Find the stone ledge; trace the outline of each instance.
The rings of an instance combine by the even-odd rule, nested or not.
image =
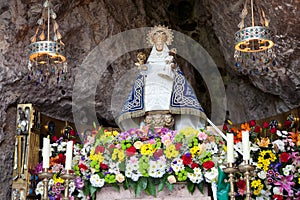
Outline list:
[[[181,184],[176,184],[174,185],[174,189],[171,193],[166,187],[163,191],[157,193],[157,196],[155,197],[149,195],[145,192],[144,191],[140,194],[141,195],[137,197],[136,198],[133,190],[125,190],[122,188],[120,188],[120,192],[116,191],[113,187],[106,187],[102,188],[100,192],[97,193],[97,195],[96,200],[139,200],[143,199],[143,200],[147,199],[156,200],[197,200],[201,199],[202,200],[211,200],[211,198],[208,194],[208,188],[206,187],[205,186],[203,195],[197,188],[194,193],[195,194],[190,194],[187,189],[185,185]]]

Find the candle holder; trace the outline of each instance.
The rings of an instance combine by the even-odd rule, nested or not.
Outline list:
[[[248,161],[244,161],[244,164],[239,166],[239,170],[244,173],[244,179],[246,182],[246,200],[250,200],[251,199],[251,195],[250,178],[250,174],[253,170],[254,172],[254,167],[248,163],[250,162]]]
[[[228,174],[230,185],[230,192],[228,193],[228,197],[229,195],[231,200],[235,200],[235,196],[236,194],[234,190],[234,184],[235,178],[234,180],[235,175],[234,174],[238,171],[237,168],[236,169],[233,165],[233,163],[228,163],[228,167],[224,169],[224,172]]]
[[[50,199],[48,197],[48,184],[49,180],[53,175],[53,173],[48,172],[48,168],[44,168],[43,172],[40,172],[38,175],[39,178],[43,180],[42,181],[44,186],[43,193],[43,195],[41,199],[42,200],[46,200]]]
[[[65,188],[63,200],[68,200],[69,198],[69,184],[71,180],[75,179],[75,175],[71,174],[70,174],[69,170],[66,170],[66,174],[62,174],[61,177],[61,178],[65,180]]]

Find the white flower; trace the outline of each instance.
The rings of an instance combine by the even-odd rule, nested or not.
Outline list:
[[[51,147],[55,147],[58,146],[58,143],[53,143],[52,142]]]
[[[67,145],[67,142],[61,142],[61,146],[64,147]]]
[[[287,170],[284,170],[283,168],[283,172],[284,176],[289,176],[290,174],[291,173]]]
[[[149,166],[149,176],[156,178],[160,178],[161,177],[165,174],[166,168],[166,166],[165,159],[160,159],[155,161],[151,160],[150,159]]]
[[[187,177],[189,178],[191,182],[198,184],[203,180],[203,177],[201,173],[201,175],[197,175],[193,173],[187,173]]]
[[[62,145],[58,145],[57,148],[58,153],[59,152],[63,151],[63,146]]]
[[[289,171],[293,170],[293,166],[292,165],[288,165],[284,168],[282,169],[285,170]]]
[[[41,194],[39,195],[43,196],[43,191],[44,185],[42,181],[40,181],[37,185],[35,191],[36,195],[37,195]]]
[[[280,189],[280,187],[274,187],[273,189],[273,193],[279,195],[281,194]]]
[[[218,169],[216,167],[212,167],[214,168],[211,168],[211,170],[204,173],[204,176],[207,182],[211,183],[212,182],[217,181],[218,173]]]
[[[267,174],[265,171],[261,171],[257,174],[260,179],[265,179]]]
[[[95,187],[102,187],[104,185],[105,181],[105,180],[100,178],[98,174],[93,174],[90,179],[91,185]]]
[[[75,190],[76,186],[75,188],[75,184],[74,181],[71,181],[69,184],[69,194],[72,194]]]
[[[178,158],[176,158],[172,161],[171,166],[174,172],[178,172],[182,170],[184,170],[184,166],[182,162],[182,159]]]
[[[276,145],[280,151],[285,151],[285,145],[283,141],[281,140],[277,140],[271,143],[274,145],[272,146]]]

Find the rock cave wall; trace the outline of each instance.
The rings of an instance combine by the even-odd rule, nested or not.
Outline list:
[[[277,67],[271,72],[257,75],[247,75],[234,70],[233,47],[233,36],[239,22],[239,14],[243,6],[244,0],[234,1],[212,0],[173,0],[162,1],[138,0],[104,0],[98,1],[90,0],[61,1],[55,0],[51,1],[58,16],[57,20],[66,45],[68,64],[70,72],[67,83],[50,87],[36,86],[27,80],[28,51],[29,39],[34,33],[36,21],[40,16],[41,2],[36,0],[12,0],[0,2],[0,99],[0,164],[1,168],[0,199],[9,199],[11,191],[12,162],[13,154],[15,116],[17,103],[26,103],[30,102],[39,107],[42,113],[63,120],[72,121],[72,92],[75,76],[81,64],[91,50],[107,38],[123,31],[135,28],[164,24],[191,37],[202,45],[210,55],[218,67],[223,78],[227,97],[227,108],[230,112],[231,120],[237,123],[253,119],[259,119],[280,113],[300,105],[299,32],[300,28],[298,6],[299,1],[277,0],[270,2],[262,1],[261,4],[270,20],[270,27],[275,30],[276,40]],[[97,116],[105,126],[116,126],[110,107],[111,101],[111,92],[114,86],[125,72],[134,68],[134,64],[136,52],[132,52],[123,56],[108,67],[102,76],[97,88],[96,105]],[[181,67],[194,88],[204,108],[210,114],[211,106],[208,92],[205,83],[201,83],[201,77],[185,60],[180,60]]]

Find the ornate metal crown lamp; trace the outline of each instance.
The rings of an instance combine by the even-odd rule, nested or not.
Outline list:
[[[235,52],[234,57],[236,61],[235,67],[244,73],[257,73],[257,69],[251,69],[251,66],[249,66],[249,59],[256,62],[259,61],[265,65],[270,63],[274,66],[276,65],[275,60],[275,54],[272,48],[274,46],[273,37],[273,32],[269,29],[268,24],[269,26],[269,21],[266,17],[263,9],[256,5],[256,9],[259,14],[260,22],[261,26],[255,25],[254,12],[254,0],[246,0],[244,7],[240,15],[241,21],[237,26],[241,29],[236,32],[234,37],[235,43]],[[251,3],[251,26],[245,28],[245,20],[248,13],[247,6],[250,1]],[[244,66],[248,69],[242,71]],[[264,69],[268,71],[268,68]]]
[[[30,73],[28,76],[28,80],[35,81],[36,85],[40,84],[44,85],[49,83],[52,84],[56,82],[57,84],[66,79],[67,68],[67,64],[65,54],[65,47],[62,41],[62,36],[58,30],[59,26],[55,19],[57,16],[53,10],[52,5],[49,0],[46,0],[43,5],[42,11],[41,18],[38,19],[37,24],[38,26],[35,33],[31,38],[31,44],[29,45],[30,53],[29,58],[30,60],[28,66]],[[53,28],[53,32],[50,31],[50,24]],[[49,38],[52,37],[52,39]]]

